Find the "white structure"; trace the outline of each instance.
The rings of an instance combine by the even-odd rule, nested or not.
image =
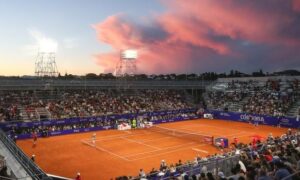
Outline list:
[[[53,52],[39,52],[35,63],[35,75],[38,77],[54,77],[58,76],[58,72],[55,59],[55,53]]]
[[[136,74],[137,70],[136,61],[138,57],[137,51],[135,50],[129,49],[127,50],[121,51],[120,55],[120,59],[117,64],[116,67],[115,71],[115,75],[118,77],[132,76],[132,75]]]

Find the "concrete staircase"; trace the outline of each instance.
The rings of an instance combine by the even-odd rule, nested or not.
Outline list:
[[[298,98],[297,97],[297,101],[293,104],[289,110],[286,115],[290,117],[294,117],[297,116],[298,112],[299,114],[300,104],[300,99]]]
[[[240,108],[241,110],[242,108],[242,104],[239,102],[233,102],[229,104],[228,107],[228,111],[234,112],[238,112]]]
[[[203,99],[207,106],[207,109],[216,109],[216,108],[212,106],[208,103],[209,99],[207,92],[207,91],[202,94]]]
[[[194,95],[192,95],[185,90],[184,93],[184,99],[187,103],[192,104],[196,103],[195,102],[195,98],[192,96]]]
[[[26,122],[27,122],[31,121],[29,117],[28,116],[28,115],[24,107],[23,106],[19,106],[18,108],[21,114],[21,120],[22,120]]]
[[[37,100],[53,100],[60,99],[61,97],[61,95],[59,91],[55,90],[39,90],[35,91],[34,95]]]
[[[51,114],[47,109],[43,107],[40,107],[35,109],[36,111],[36,115],[37,113],[38,120],[44,120],[51,119]]]

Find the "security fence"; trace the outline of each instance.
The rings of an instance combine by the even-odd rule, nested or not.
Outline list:
[[[13,142],[11,138],[9,138],[1,129],[0,132],[0,139],[6,147],[10,152],[22,166],[27,173],[29,178],[30,177],[32,178],[30,179],[39,180],[47,180],[51,179],[43,171],[43,170],[38,167],[32,160],[28,158],[20,148]],[[18,179],[24,179],[24,177],[20,178]]]

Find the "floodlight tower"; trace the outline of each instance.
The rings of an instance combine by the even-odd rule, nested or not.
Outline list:
[[[136,50],[128,49],[130,50],[125,50],[121,51],[120,55],[120,59],[117,64],[116,66],[115,73],[116,77],[121,77],[132,76],[136,74],[137,70],[136,62],[137,58],[137,52]]]
[[[130,49],[128,50],[122,50],[120,53],[120,59],[117,63],[115,71],[115,75],[117,78],[117,84],[116,84],[118,89],[122,89],[126,91],[126,90],[130,89],[132,82],[130,81],[132,78],[132,76],[136,74],[137,70],[136,62],[137,58],[137,51],[135,50]]]
[[[55,58],[55,53],[53,52],[39,52],[35,63],[35,75],[38,77],[54,77],[58,76],[58,72],[56,63]]]

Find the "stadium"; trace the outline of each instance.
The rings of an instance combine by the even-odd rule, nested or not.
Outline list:
[[[35,179],[43,179],[45,174],[51,174],[63,177],[71,177],[76,175],[77,171],[86,179],[108,179],[112,178],[123,179],[130,176],[134,179],[140,179],[139,175],[151,179],[166,179],[179,177],[183,174],[190,177],[200,175],[202,171],[209,172],[216,176],[221,172],[228,178],[232,173],[232,169],[246,154],[254,159],[266,157],[264,150],[275,150],[277,143],[298,142],[297,130],[299,126],[299,76],[272,76],[268,77],[254,77],[220,78],[214,81],[208,80],[127,80],[125,89],[121,89],[120,80],[82,80],[78,78],[67,80],[57,78],[45,79],[1,78],[1,124],[2,130],[1,139],[6,151],[11,157],[5,160],[13,174],[16,164],[24,168],[23,176],[30,175]],[[258,143],[255,147],[256,155],[251,155],[253,139],[257,139]],[[33,144],[32,132],[37,132],[37,141]],[[220,147],[219,139],[224,139],[224,147]],[[294,148],[298,149],[298,144],[289,144]],[[288,135],[288,128],[292,128],[291,135]],[[161,165],[162,161],[167,163],[166,167]],[[35,154],[34,163],[30,159]],[[200,103],[195,103],[197,99],[201,99]],[[91,137],[95,133],[96,137]]]
[[[297,0],[273,1],[250,0],[245,2],[205,0],[198,1],[174,0],[157,0],[144,2],[133,0],[131,5],[125,2],[97,1],[71,3],[64,0],[57,2],[34,2],[30,0],[25,2],[12,2],[5,4],[0,12],[7,19],[6,28],[0,29],[0,108],[0,179],[7,180],[169,180],[270,180],[300,180],[300,51],[299,23],[300,19],[300,4]]]

